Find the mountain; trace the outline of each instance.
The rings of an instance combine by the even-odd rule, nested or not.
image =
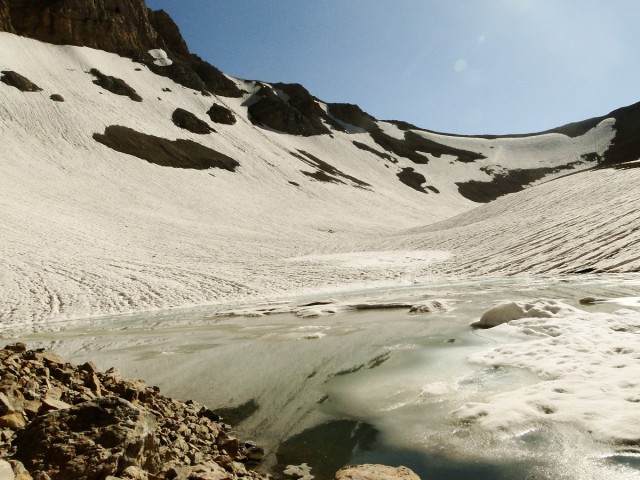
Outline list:
[[[0,323],[26,323],[200,304],[255,302],[378,285],[396,285],[425,280],[436,274],[542,274],[638,271],[640,260],[632,246],[638,242],[637,196],[640,104],[632,105],[603,116],[534,134],[503,136],[457,136],[421,129],[402,121],[379,121],[355,105],[325,103],[297,84],[275,84],[231,78],[189,51],[176,25],[165,12],[148,11],[142,0],[73,0],[43,1],[0,0],[0,225]]]

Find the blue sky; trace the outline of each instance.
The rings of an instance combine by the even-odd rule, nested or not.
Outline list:
[[[636,0],[198,0],[147,0],[148,7],[166,10],[178,24],[191,50],[227,73],[241,78],[300,83],[324,101],[356,103],[378,119],[401,119],[429,129],[460,134],[519,133],[538,131],[599,115],[640,100],[640,2]]]

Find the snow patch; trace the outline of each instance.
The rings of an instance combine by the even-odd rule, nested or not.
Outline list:
[[[158,66],[170,66],[174,63],[168,57],[166,52],[161,49],[152,49],[147,52],[155,59],[154,64]]]

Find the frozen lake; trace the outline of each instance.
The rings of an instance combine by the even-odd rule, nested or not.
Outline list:
[[[522,346],[531,341],[510,331],[474,330],[468,326],[494,305],[509,301],[531,302],[539,298],[556,300],[585,311],[560,319],[570,326],[580,322],[581,333],[588,337],[605,323],[626,321],[625,326],[613,328],[608,349],[622,348],[622,364],[611,366],[592,355],[593,374],[611,378],[606,369],[618,375],[635,375],[640,352],[636,326],[640,325],[639,276],[583,276],[547,279],[517,278],[449,281],[389,290],[366,291],[301,300],[295,304],[281,302],[236,308],[232,306],[178,310],[58,323],[29,330],[1,330],[4,342],[20,340],[32,347],[51,347],[72,362],[94,361],[102,370],[115,365],[125,376],[144,378],[148,384],[160,386],[164,394],[194,400],[220,411],[241,438],[258,442],[268,453],[262,468],[280,473],[286,465],[307,462],[318,480],[326,479],[346,463],[406,464],[423,478],[526,479],[626,479],[640,477],[640,443],[631,435],[609,438],[591,425],[614,425],[596,399],[587,398],[595,386],[574,366],[551,375],[549,366],[532,368],[499,366],[486,360],[486,352],[508,344],[515,347],[498,353],[533,355]],[[504,410],[504,418],[490,408],[473,417],[478,405],[512,405],[505,400],[511,398],[533,404],[531,389],[544,392],[550,382],[555,382],[554,393],[573,388],[577,401],[563,403],[552,396],[544,397],[541,408],[547,416],[529,413],[518,403]],[[623,420],[633,431],[640,395],[640,388],[632,382],[625,392],[612,391],[609,406],[615,412],[631,409]],[[563,323],[553,318],[555,333],[548,335],[531,323],[519,332],[531,330],[536,341],[552,340],[559,350],[574,342],[563,340]],[[553,363],[565,363],[564,357],[550,350],[545,355]],[[429,312],[409,313],[411,304],[429,305]],[[579,304],[587,296],[609,301],[583,305]],[[622,344],[631,338],[639,347],[634,351]]]

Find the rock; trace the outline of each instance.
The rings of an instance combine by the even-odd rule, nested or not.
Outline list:
[[[89,73],[95,77],[95,79],[93,83],[116,95],[127,96],[132,100],[138,102],[142,102],[142,99],[133,88],[128,85],[124,80],[111,76],[106,75],[95,68],[92,68]]]
[[[303,463],[299,465],[289,465],[285,468],[283,472],[285,476],[295,479],[300,480],[311,480],[315,478],[315,476],[311,474],[311,467],[306,464],[307,463]]]
[[[107,127],[104,134],[94,134],[93,139],[117,151],[138,157],[152,163],[167,167],[205,170],[211,168],[219,168],[233,172],[240,164],[235,160],[228,156],[191,140],[179,139],[173,141],[160,137],[144,134],[127,127],[114,125]]]
[[[23,414],[18,412],[13,412],[0,417],[0,428],[7,428],[15,430],[24,428],[27,423],[25,419]]]
[[[13,470],[10,464],[5,460],[0,460],[0,480],[14,480],[14,475]]]
[[[0,392],[0,415],[6,415],[4,414],[12,413],[16,411],[14,405],[4,393]]]
[[[236,123],[236,119],[232,111],[221,105],[215,104],[207,111],[207,114],[212,121],[216,123],[224,124],[228,125],[232,125]]]
[[[336,473],[335,480],[421,480],[413,471],[408,468],[403,466],[397,467],[392,467],[383,465],[371,464],[366,464],[362,465],[356,465],[344,467]]]
[[[16,343],[11,345],[5,345],[4,350],[17,353],[21,353],[26,352],[27,349],[26,344],[19,342]]]
[[[43,361],[45,365],[49,366],[51,368],[60,367],[64,367],[65,363],[66,363],[64,359],[60,356],[50,351],[46,351],[39,354],[38,357]]]
[[[127,467],[132,466],[143,468],[152,473],[159,471],[160,467],[155,436],[157,425],[154,416],[136,407],[127,401],[116,397],[105,397],[80,404],[68,409],[52,411],[35,419],[14,442],[17,449],[15,457],[23,462],[31,470],[42,471],[53,478],[87,480],[109,475],[121,476]],[[74,442],[69,442],[69,438],[74,438]]]
[[[0,81],[8,85],[16,88],[23,92],[39,92],[43,90],[25,77],[13,71],[8,71],[6,70],[1,72],[3,75],[0,79]]]
[[[65,100],[63,96],[59,94],[52,94],[50,97],[51,100],[57,102],[64,102]]]
[[[13,460],[8,463],[10,463],[13,469],[15,480],[32,480],[32,477],[21,462]]]
[[[214,131],[207,123],[197,117],[197,116],[190,112],[181,108],[177,108],[172,115],[172,120],[175,125],[181,128],[197,134],[208,134]]]
[[[42,406],[41,411],[46,412],[46,411],[67,409],[73,407],[69,404],[60,400],[57,400],[53,398],[45,397],[41,402]]]

